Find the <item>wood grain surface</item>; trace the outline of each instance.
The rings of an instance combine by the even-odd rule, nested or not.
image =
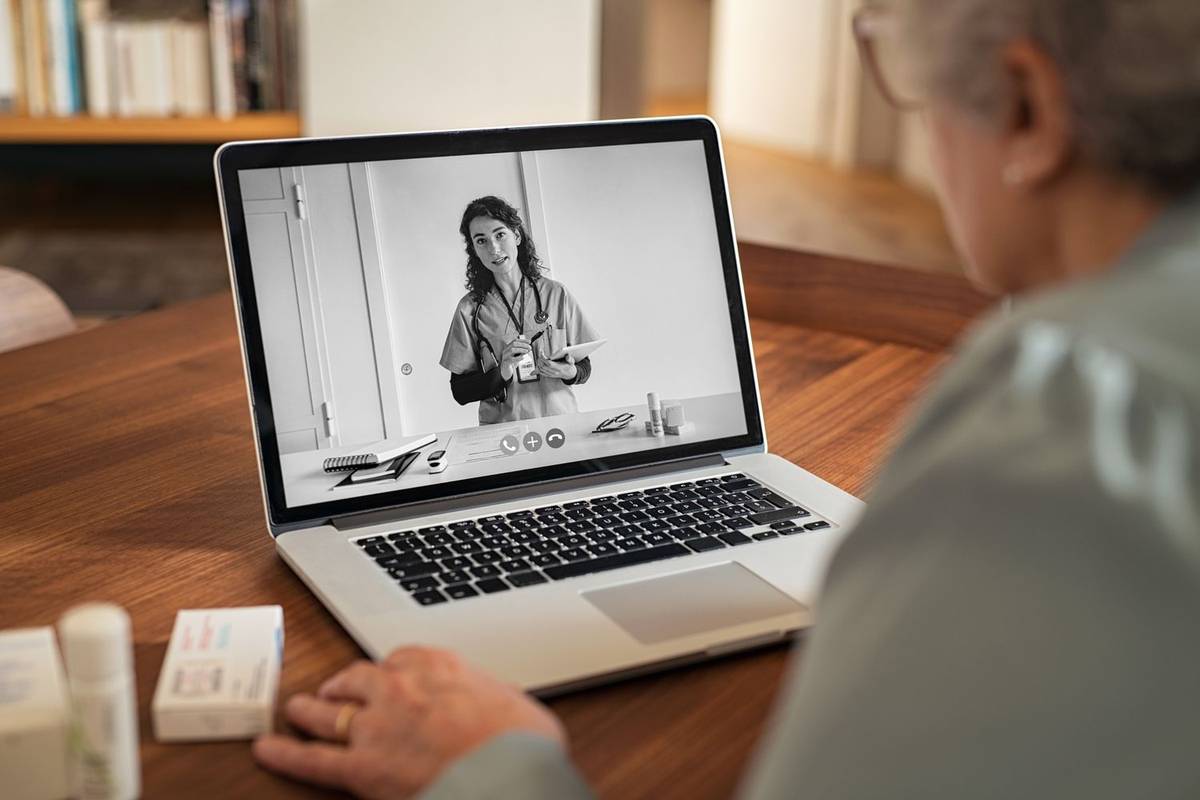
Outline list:
[[[102,598],[125,606],[133,616],[145,797],[303,797],[329,794],[267,774],[254,765],[246,742],[162,746],[153,741],[148,707],[177,609],[278,603],[285,609],[286,643],[281,695],[315,688],[323,678],[362,655],[355,644],[275,554],[264,521],[234,319],[228,296],[217,296],[0,355],[0,413],[5,421],[0,466],[0,622],[5,628],[52,624],[68,606]],[[732,793],[763,726],[789,653],[777,648],[558,698],[550,704],[564,719],[577,763],[602,798],[727,797]],[[753,328],[771,449],[858,495],[867,490],[902,415],[944,357],[937,353],[756,319]]]

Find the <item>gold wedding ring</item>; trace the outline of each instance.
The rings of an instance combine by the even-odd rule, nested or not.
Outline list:
[[[335,721],[334,734],[336,740],[347,741],[349,736],[349,727],[353,718],[361,708],[357,704],[348,703],[341,706]]]

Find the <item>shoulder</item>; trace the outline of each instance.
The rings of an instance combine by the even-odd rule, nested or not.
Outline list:
[[[473,294],[469,292],[461,297],[456,306],[455,311],[455,315],[469,320],[474,312],[476,304]]]
[[[552,303],[557,302],[561,299],[574,304],[575,299],[565,284],[552,278],[541,276],[536,285],[546,301]]]

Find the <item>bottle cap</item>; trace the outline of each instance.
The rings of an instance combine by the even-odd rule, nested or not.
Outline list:
[[[660,400],[658,394],[655,392],[650,392],[647,396],[647,402],[649,407],[654,408],[660,406]]]
[[[123,674],[132,669],[131,625],[129,616],[122,607],[110,603],[87,603],[70,609],[59,619],[58,628],[67,674],[70,679],[99,680]]]

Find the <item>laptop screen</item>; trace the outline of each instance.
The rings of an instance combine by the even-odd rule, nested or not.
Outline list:
[[[269,415],[258,414],[263,459],[276,458],[284,508],[294,509],[400,492],[394,497],[433,498],[518,482],[514,476],[546,478],[702,452],[705,446],[757,437],[757,397],[746,398],[745,323],[737,281],[723,252],[720,220],[704,138],[337,161],[318,161],[236,169],[235,178],[253,297],[241,296],[243,317],[253,316],[259,333]]]

